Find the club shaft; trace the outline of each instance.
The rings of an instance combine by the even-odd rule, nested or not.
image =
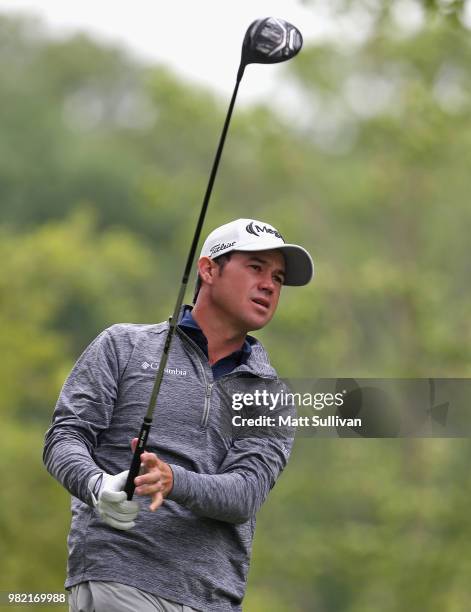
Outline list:
[[[127,494],[127,499],[131,501],[135,488],[134,481],[139,472],[141,462],[140,458],[145,449],[151,426],[163,377],[167,362],[172,340],[175,330],[195,256],[217,172],[222,154],[240,83],[244,70],[240,67],[237,76],[236,82],[213,163],[197,224],[185,267],[180,288],[167,334],[163,351],[149,401],[146,414],[140,431],[136,448],[134,452],[124,490]]]

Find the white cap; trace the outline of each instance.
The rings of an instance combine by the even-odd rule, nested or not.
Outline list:
[[[251,219],[238,219],[217,228],[209,234],[202,248],[200,257],[208,257],[213,259],[223,254],[233,251],[262,251],[276,249],[282,251],[285,259],[285,274],[284,285],[301,286],[309,283],[314,274],[314,265],[310,254],[300,246],[286,243],[280,233],[272,226],[267,223]]]

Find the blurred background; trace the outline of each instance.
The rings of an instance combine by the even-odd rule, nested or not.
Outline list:
[[[141,20],[133,21],[124,8],[105,2],[78,17],[55,1],[0,2],[0,408],[4,441],[0,447],[3,500],[0,509],[0,591],[61,591],[65,575],[69,496],[42,468],[42,443],[61,385],[77,357],[100,330],[116,322],[157,322],[170,315],[235,77],[243,34],[252,19],[271,14],[293,21],[305,35],[305,48],[296,60],[282,66],[249,66],[243,83],[203,233],[235,217],[255,217],[275,224],[289,241],[302,244],[313,253],[317,275],[310,287],[284,290],[276,319],[259,334],[282,377],[467,377],[471,376],[470,208],[471,118],[471,2],[452,0],[328,0],[268,2],[254,0],[248,8],[217,7],[211,2],[176,2],[156,9],[150,1],[134,0]],[[290,463],[260,513],[244,610],[280,612],[458,612],[470,610],[470,446],[467,439],[362,440],[299,438]]]

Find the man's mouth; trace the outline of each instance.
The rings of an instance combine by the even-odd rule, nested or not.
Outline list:
[[[269,309],[270,307],[270,301],[264,298],[256,297],[258,298],[252,298],[251,301],[261,306],[266,309]]]

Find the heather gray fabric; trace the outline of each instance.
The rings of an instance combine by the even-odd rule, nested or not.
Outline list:
[[[69,555],[66,588],[88,580],[119,582],[206,612],[240,611],[246,585],[256,514],[287,462],[292,444],[292,437],[244,435],[230,424],[234,411],[228,402],[228,389],[235,388],[249,376],[251,380],[274,389],[283,388],[261,344],[255,340],[248,362],[214,382],[208,360],[199,347],[177,327],[147,448],[172,466],[175,487],[155,514],[148,510],[149,498],[134,496],[141,506],[134,529],[120,532],[103,522],[93,508],[87,484],[92,475],[102,471],[112,474],[128,469],[131,457],[130,442],[142,423],[168,327],[168,322],[155,325],[118,324],[102,332],[81,355],[63,387],[45,440],[44,461],[48,471],[72,493],[72,522],[68,540]]]
[[[142,591],[133,587],[114,582],[91,581],[78,584],[70,589],[69,602],[69,612],[199,612],[194,609]]]

